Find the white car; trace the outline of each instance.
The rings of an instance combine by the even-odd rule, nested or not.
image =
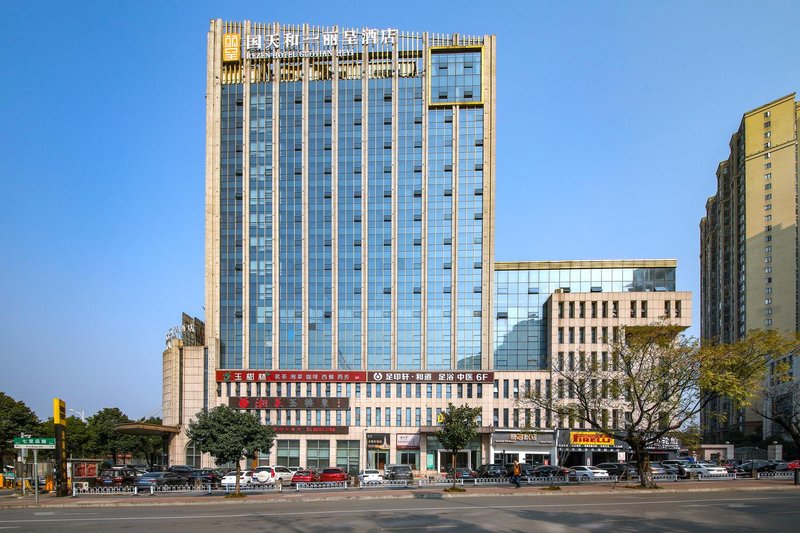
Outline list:
[[[607,471],[595,466],[575,466],[570,468],[569,479],[579,481],[593,479],[609,479],[610,477]]]
[[[283,484],[287,485],[291,484],[293,473],[289,468],[279,465],[274,465],[270,466],[263,466],[255,468],[254,475],[255,479],[260,483],[275,483],[279,481]]]
[[[704,475],[727,475],[728,471],[724,467],[715,465],[696,463],[691,463],[683,466],[684,477],[691,477],[693,473],[695,475],[701,474]]]
[[[239,481],[240,486],[247,485],[253,482],[253,472],[249,470],[244,470],[240,472]],[[221,481],[221,485],[226,486],[235,486],[236,482],[236,472],[232,471],[224,476]]]
[[[368,469],[360,472],[357,476],[361,485],[381,483],[384,481],[383,475],[381,475],[380,471],[376,469]]]

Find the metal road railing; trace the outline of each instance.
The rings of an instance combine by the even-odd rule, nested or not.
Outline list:
[[[349,483],[346,481],[338,481],[334,482],[300,482],[295,484],[295,491],[308,490],[320,490],[343,489],[348,489]]]
[[[453,479],[451,479],[440,477],[435,478],[421,478],[417,481],[420,487],[427,486],[453,486]],[[459,486],[463,486],[465,480],[461,479],[456,479],[455,483]]]

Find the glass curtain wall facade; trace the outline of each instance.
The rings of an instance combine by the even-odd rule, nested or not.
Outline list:
[[[513,370],[549,371],[548,349],[550,338],[548,327],[547,303],[553,293],[613,293],[636,292],[671,292],[676,290],[676,267],[649,261],[650,265],[637,266],[635,261],[599,262],[584,261],[560,267],[548,262],[508,263],[495,263],[495,279],[496,303],[493,369],[499,371]],[[608,319],[613,313],[613,309],[603,312],[603,302],[599,302],[600,309],[573,309],[574,318],[584,318],[578,314],[600,318],[605,314]],[[596,343],[597,339],[587,338],[579,341]],[[657,319],[663,311],[659,310],[652,318]]]
[[[211,62],[221,73],[209,77],[209,148],[207,240],[207,337],[219,369],[487,370],[490,350],[493,224],[493,37],[470,37],[378,30],[212,21],[212,41],[222,43]]]

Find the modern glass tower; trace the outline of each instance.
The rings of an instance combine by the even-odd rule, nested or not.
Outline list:
[[[211,364],[218,369],[327,370],[481,370],[490,366],[493,240],[495,55],[493,36],[476,37],[402,32],[392,29],[322,27],[213,21],[208,36],[206,222],[206,339]]]

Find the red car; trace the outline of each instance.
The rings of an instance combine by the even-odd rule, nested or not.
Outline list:
[[[294,473],[291,480],[291,484],[301,483],[308,483],[315,482],[319,481],[319,476],[315,471],[309,470],[299,470]]]
[[[340,482],[344,481],[346,482],[350,481],[351,477],[348,472],[343,469],[339,467],[332,467],[323,469],[319,476],[319,481],[324,482]]]
[[[794,470],[800,468],[800,459],[796,459],[798,460],[794,460],[787,463],[787,466],[789,470]]]

